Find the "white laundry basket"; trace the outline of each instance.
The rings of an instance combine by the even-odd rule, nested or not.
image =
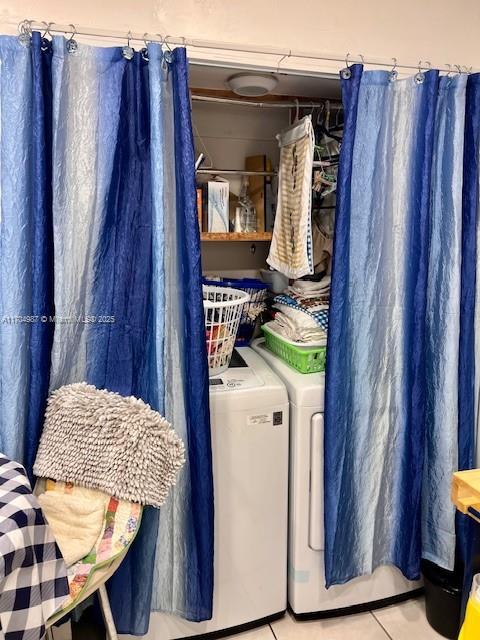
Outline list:
[[[228,368],[232,354],[243,308],[250,298],[248,293],[237,289],[207,285],[203,285],[203,297],[207,351],[208,356],[209,376],[216,376]]]

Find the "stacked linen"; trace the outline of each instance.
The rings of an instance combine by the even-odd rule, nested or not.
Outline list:
[[[326,334],[325,330],[321,328],[313,318],[299,310],[281,303],[276,303],[274,307],[277,311],[274,319],[269,325],[279,335],[291,341],[308,344],[316,344],[323,343],[326,339]]]
[[[295,280],[292,285],[289,286],[284,293],[292,296],[296,298],[315,300],[319,303],[329,304],[331,280],[331,276],[324,276],[320,281],[304,280]]]
[[[302,343],[325,343],[328,331],[329,298],[330,290],[330,277],[326,276],[318,282],[302,280],[297,280],[282,294],[275,297],[274,302],[275,316],[272,327],[276,332],[287,339]]]

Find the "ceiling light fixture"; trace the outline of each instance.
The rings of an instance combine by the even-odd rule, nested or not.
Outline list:
[[[256,97],[265,95],[271,92],[278,85],[278,79],[272,74],[239,73],[228,78],[226,82],[227,86],[237,95],[252,97]]]

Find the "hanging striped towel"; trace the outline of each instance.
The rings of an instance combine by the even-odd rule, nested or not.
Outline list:
[[[295,279],[313,273],[311,210],[312,177],[314,148],[315,142],[311,116],[307,116],[277,136],[280,148],[279,187],[277,208],[272,241],[267,261],[273,268],[291,278]]]

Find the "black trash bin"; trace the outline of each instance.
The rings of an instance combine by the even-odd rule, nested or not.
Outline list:
[[[428,561],[422,560],[422,571],[424,579],[425,591],[426,616],[430,626],[443,636],[451,640],[456,640],[460,631],[461,621],[463,570],[459,565],[453,572],[443,569]]]

